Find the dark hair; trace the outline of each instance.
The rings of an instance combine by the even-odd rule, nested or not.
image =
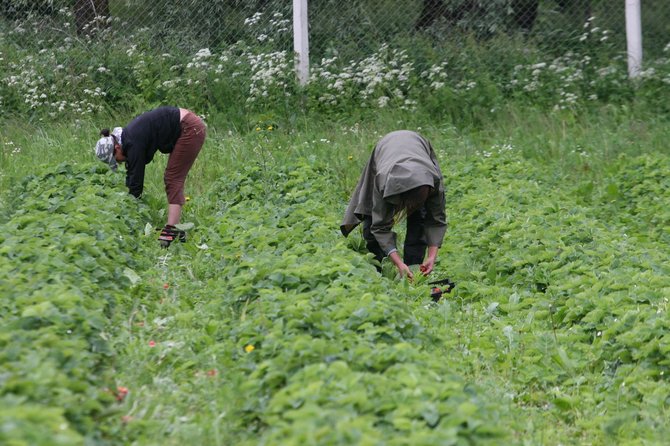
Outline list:
[[[402,221],[424,204],[433,191],[433,188],[428,185],[423,185],[409,190],[398,195],[397,204],[395,205],[394,220],[394,225]]]
[[[110,135],[110,130],[107,128],[105,128],[100,131],[100,135],[104,137],[109,137]]]

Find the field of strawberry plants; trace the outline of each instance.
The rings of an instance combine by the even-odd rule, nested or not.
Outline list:
[[[0,443],[13,445],[144,444],[278,445],[661,444],[670,436],[670,316],[670,264],[666,253],[670,235],[670,158],[662,153],[620,155],[595,175],[572,176],[529,158],[511,143],[456,156],[438,138],[433,140],[446,177],[449,229],[433,279],[450,277],[457,287],[434,304],[426,278],[411,283],[377,272],[357,233],[344,240],[337,230],[351,182],[361,168],[353,161],[334,165],[322,151],[311,156],[296,152],[289,162],[272,156],[232,166],[205,188],[196,177],[191,187],[201,191],[188,202],[189,242],[160,249],[154,229],[163,205],[159,195],[138,201],[126,194],[122,176],[99,164],[69,162],[42,168],[14,184],[0,211],[0,345]],[[589,157],[577,154],[582,169],[589,170]]]

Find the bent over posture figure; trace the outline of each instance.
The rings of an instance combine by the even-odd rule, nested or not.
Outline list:
[[[436,156],[429,142],[416,132],[401,130],[389,133],[378,141],[352,195],[340,228],[345,237],[357,226],[363,222],[363,235],[368,249],[379,262],[386,256],[394,263],[400,275],[412,276],[409,265],[421,264],[420,269],[425,276],[433,270],[439,248],[442,243],[446,230],[445,200],[443,178]],[[406,218],[407,224],[402,260],[396,246],[396,234],[392,231],[393,225]]]
[[[185,232],[175,229],[180,220],[182,207],[185,203],[184,186],[187,175],[204,143],[206,135],[206,126],[198,116],[186,109],[169,106],[164,106],[146,112],[133,119],[125,128],[117,127],[110,132],[107,128],[101,132],[102,137],[96,146],[96,155],[115,169],[117,162],[126,162],[126,185],[132,195],[139,198],[143,192],[145,170],[145,166],[153,160],[156,150],[169,155],[164,175],[165,188],[168,204],[167,222],[159,237],[162,245],[166,247],[177,238],[185,242]]]

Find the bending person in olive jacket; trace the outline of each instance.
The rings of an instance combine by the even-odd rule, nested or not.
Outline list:
[[[379,140],[361,176],[349,202],[340,229],[346,237],[358,224],[363,223],[363,234],[368,249],[380,261],[387,255],[401,274],[413,278],[409,265],[420,264],[420,269],[425,276],[432,271],[446,231],[445,201],[443,179],[436,156],[429,142],[416,132],[402,130],[389,133]],[[407,229],[404,245],[404,259],[397,253],[396,234],[392,231],[393,225],[406,217]]]

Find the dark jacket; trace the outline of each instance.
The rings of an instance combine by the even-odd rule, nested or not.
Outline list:
[[[425,184],[435,189],[435,193],[429,197],[425,204],[427,213],[425,221],[424,233],[428,246],[441,246],[446,230],[445,200],[443,178],[435,153],[429,142],[416,132],[402,130],[392,132],[384,136],[377,144],[366,166],[352,195],[341,225],[341,231],[346,236],[361,222],[364,216],[372,216],[371,231],[381,248],[387,255],[396,249],[396,234],[392,231],[395,199],[397,195]]]
[[[178,107],[164,106],[144,113],[133,119],[122,131],[122,150],[126,160],[126,185],[133,196],[138,197],[142,194],[146,164],[151,162],[157,149],[163,153],[171,153],[181,132],[180,123],[180,111]]]

